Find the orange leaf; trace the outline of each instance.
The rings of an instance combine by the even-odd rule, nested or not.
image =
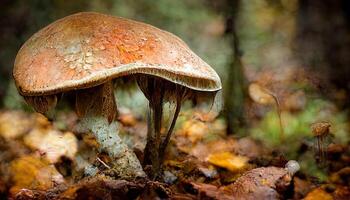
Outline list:
[[[248,158],[243,156],[235,155],[229,152],[221,152],[223,153],[218,153],[210,154],[207,158],[206,160],[210,163],[216,166],[228,169],[229,170],[235,172],[239,171],[247,167]]]

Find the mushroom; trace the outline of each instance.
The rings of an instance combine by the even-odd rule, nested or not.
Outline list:
[[[316,154],[315,157],[317,164],[320,164],[321,166],[326,164],[326,157],[327,159],[326,150],[326,139],[330,134],[331,123],[324,121],[320,121],[322,122],[316,122],[312,124],[311,125],[312,133],[316,139],[314,146],[315,154]]]
[[[65,17],[47,26],[32,36],[20,49],[16,58],[13,73],[18,91],[37,112],[45,113],[55,106],[60,96],[65,93],[72,93],[76,95],[76,111],[81,120],[83,125],[92,131],[103,151],[107,152],[115,161],[118,174],[122,176],[129,176],[132,171],[143,176],[143,172],[137,159],[133,152],[129,150],[116,133],[116,123],[111,123],[114,119],[117,112],[114,95],[113,80],[121,77],[135,79],[149,101],[149,120],[148,134],[144,164],[152,164],[152,177],[159,171],[164,155],[164,151],[168,143],[183,100],[188,98],[200,100],[207,96],[214,97],[221,88],[220,78],[212,68],[191,51],[187,45],[180,39],[172,34],[149,25],[131,20],[92,12],[82,12]],[[166,135],[162,137],[160,130],[162,118],[163,104],[167,101],[176,101],[176,108],[172,122]]]

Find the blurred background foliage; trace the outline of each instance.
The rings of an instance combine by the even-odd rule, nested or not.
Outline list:
[[[213,0],[94,0],[87,1],[83,0],[66,1],[61,0],[0,0],[0,91],[1,105],[7,109],[28,109],[16,90],[11,76],[14,59],[19,48],[31,35],[56,19],[81,11],[94,11],[133,19],[145,22],[178,35],[201,57],[218,72],[224,84],[233,77],[228,72],[236,58],[232,37],[228,32],[228,22],[234,20],[234,26],[239,42],[239,58],[243,67],[244,75],[241,88],[245,89],[250,82],[258,82],[273,91],[282,101],[292,94],[300,90],[305,91],[306,103],[295,111],[282,106],[282,117],[288,149],[283,150],[289,159],[301,159],[302,167],[313,175],[322,177],[321,172],[313,169],[314,164],[309,164],[310,158],[301,158],[297,153],[301,143],[314,140],[310,128],[311,123],[322,120],[331,122],[334,141],[346,145],[349,141],[347,105],[348,101],[350,52],[349,15],[350,5],[344,0],[326,0],[321,3],[316,0],[249,0],[245,1]],[[254,138],[260,140],[270,148],[281,148],[280,131],[276,109],[272,106],[255,105],[244,92],[244,101],[239,105],[242,109],[241,118],[248,122],[244,126],[232,131],[246,135],[250,134]],[[139,106],[145,104],[145,99],[141,94],[119,91],[119,104],[141,112]],[[239,6],[233,16],[227,9],[233,3]],[[235,100],[231,90],[223,89],[230,99]],[[251,111],[253,105],[259,108]],[[224,110],[223,112],[236,112]]]

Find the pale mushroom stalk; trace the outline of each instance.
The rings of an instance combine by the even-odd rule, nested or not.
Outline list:
[[[100,146],[100,151],[105,152],[112,158],[112,169],[113,175],[125,178],[139,177],[145,176],[139,161],[134,153],[128,147],[119,136],[117,123],[113,122],[116,115],[117,109],[114,94],[114,90],[112,81],[109,81],[104,84],[92,88],[81,90],[76,92],[76,111],[81,120],[81,126],[86,128],[93,133],[94,136]]]
[[[114,94],[114,89],[112,81],[109,81],[101,85],[86,89],[83,89],[76,91],[76,104],[75,106],[77,115],[80,119],[80,131],[91,131],[100,146],[100,151],[105,152],[110,156],[112,161],[111,163],[112,167],[111,172],[114,176],[130,179],[136,177],[144,177],[145,175],[139,161],[134,153],[128,147],[119,136],[117,124],[114,120],[117,113],[117,109]],[[39,96],[37,97],[26,97],[29,104],[34,107],[36,111],[45,114],[52,106],[56,105],[57,100],[54,101],[54,96]]]
[[[113,122],[109,123],[105,118],[101,117],[88,116],[81,119],[81,125],[91,131],[99,145],[100,151],[105,152],[113,159],[112,163],[108,163],[110,167],[111,165],[110,174],[124,178],[144,177],[145,175],[139,161],[133,151],[131,151],[128,147],[123,141],[121,137],[119,136],[118,131],[117,123]]]

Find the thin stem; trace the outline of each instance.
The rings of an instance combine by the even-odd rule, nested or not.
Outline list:
[[[284,127],[282,121],[281,109],[279,99],[274,95],[272,95],[275,100],[276,104],[277,110],[279,120],[280,130],[281,128],[280,139],[283,143],[285,139],[285,137]]]
[[[164,140],[159,149],[159,153],[161,162],[163,162],[164,158],[165,151],[169,143],[171,135],[172,135],[176,122],[177,119],[179,115],[181,108],[182,99],[184,98],[184,94],[186,92],[183,92],[183,94],[182,94],[176,98],[176,106],[174,115],[172,120],[168,131]]]
[[[181,108],[181,104],[182,100],[186,97],[187,91],[184,87],[180,87],[176,85],[172,85],[166,84],[163,80],[156,78],[149,77],[145,78],[139,77],[137,79],[138,85],[149,101],[148,124],[147,143],[144,151],[144,155],[143,166],[147,169],[147,165],[151,165],[152,169],[148,170],[148,174],[151,179],[157,179],[161,172],[162,162],[164,158],[164,154],[172,133],[178,116]],[[165,137],[162,137],[161,129],[162,125],[163,117],[163,104],[166,98],[169,98],[168,94],[176,96],[176,107],[174,115],[168,131],[166,133]],[[169,89],[177,93],[171,94],[165,90]]]
[[[98,157],[96,158],[97,160],[98,161],[107,168],[110,169],[112,168],[109,166],[103,161]]]
[[[155,144],[155,136],[153,114],[154,109],[152,109],[152,107],[149,103],[149,106],[147,116],[147,142],[145,147],[144,154],[143,165],[145,166],[152,163],[152,156],[153,158],[152,148]]]
[[[147,87],[141,87],[148,97],[149,101],[148,126],[147,143],[145,148],[143,165],[145,166],[149,165],[153,166],[149,174],[150,178],[156,178],[158,173],[160,169],[161,164],[159,154],[159,149],[161,141],[161,130],[163,110],[164,88],[162,87],[160,82],[155,79],[148,79],[145,85],[139,83],[139,85]]]
[[[278,116],[279,120],[280,130],[280,138],[281,142],[284,142],[285,138],[284,126],[283,125],[282,121],[281,108],[279,98],[274,94],[270,91],[268,90],[265,91],[274,99],[276,106]]]
[[[159,150],[160,158],[161,162],[163,162],[164,158],[164,154],[167,146],[169,142],[174,128],[176,123],[176,121],[180,112],[181,108],[181,99],[178,99],[176,103],[176,107],[174,115],[170,126],[165,138],[162,143]]]
[[[150,102],[149,107],[148,117],[147,119],[149,127],[148,128],[147,139],[147,143],[145,148],[143,165],[144,164],[145,165],[151,164],[153,168],[158,168],[154,166],[160,165],[159,164],[159,160],[158,162],[159,156],[158,149],[160,142],[160,131],[161,127],[162,111],[162,105],[156,104],[154,104]]]
[[[321,135],[320,137],[320,141],[321,145],[320,143],[321,153],[321,166],[324,167],[325,167],[327,162],[326,149],[325,139],[325,135]]]

